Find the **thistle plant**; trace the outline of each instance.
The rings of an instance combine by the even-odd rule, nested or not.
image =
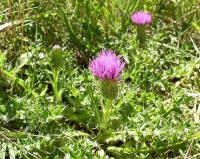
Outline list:
[[[152,19],[151,15],[150,14],[143,11],[138,11],[134,13],[133,14],[131,18],[133,22],[137,27],[137,38],[141,46],[143,46],[145,43],[146,37],[145,30],[145,26],[151,23]]]
[[[51,67],[53,76],[52,79],[50,76],[50,81],[53,89],[54,95],[56,101],[59,102],[63,99],[62,98],[63,89],[59,89],[58,85],[59,83],[59,75],[62,69],[64,62],[64,60],[62,54],[62,49],[59,45],[55,45],[52,50],[51,55],[51,65],[52,63]]]
[[[117,97],[118,91],[118,83],[120,79],[120,76],[122,72],[125,65],[125,63],[116,55],[114,51],[105,49],[103,49],[97,56],[97,57],[90,61],[89,65],[89,69],[95,77],[96,77],[100,80],[101,90],[102,95],[106,101],[106,105],[102,107],[103,112],[102,125],[101,125],[103,129],[107,129],[107,125],[109,118],[110,113],[112,109],[112,101]]]

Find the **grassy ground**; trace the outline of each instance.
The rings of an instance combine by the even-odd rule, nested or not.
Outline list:
[[[139,158],[200,158],[200,145],[199,120],[200,110],[199,105],[200,91],[200,21],[200,4],[198,0],[125,0],[113,0],[109,1],[103,0],[48,0],[44,1],[30,0],[25,1],[15,0],[1,0],[0,5],[0,129],[0,159],[11,158],[81,159],[106,158],[126,159]],[[117,98],[112,104],[112,113],[109,117],[108,128],[101,133],[102,106],[106,104],[99,89],[99,81],[92,76],[87,67],[90,58],[97,54],[103,48],[108,48],[116,51],[126,61],[126,66],[119,84],[119,93]],[[132,24],[131,17],[132,13],[138,10],[145,10],[152,13],[153,23],[146,28],[147,38],[145,47],[139,47],[136,37],[136,27]],[[56,45],[60,45],[62,49],[62,58],[55,63],[52,48]]]

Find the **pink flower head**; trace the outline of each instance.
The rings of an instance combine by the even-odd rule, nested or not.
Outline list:
[[[116,56],[115,52],[111,50],[102,49],[102,50],[97,56],[97,57],[90,61],[89,66],[89,68],[93,75],[103,80],[114,80],[114,81],[118,80],[121,73],[125,65],[125,63],[121,61],[120,57]]]
[[[133,14],[131,18],[134,24],[139,25],[143,25],[150,24],[152,20],[151,16],[152,15],[143,11],[138,11],[134,13]]]

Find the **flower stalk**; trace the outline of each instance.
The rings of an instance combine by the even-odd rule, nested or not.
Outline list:
[[[53,87],[54,94],[56,101],[60,102],[62,100],[60,96],[59,95],[58,86],[58,82],[60,70],[56,70],[58,69],[54,70],[53,77],[52,87]]]
[[[137,26],[137,38],[139,42],[140,45],[144,45],[146,40],[145,29],[145,27],[143,26]]]
[[[110,114],[112,109],[112,100],[111,99],[107,99],[106,102],[105,108],[104,106],[103,109],[103,120],[102,118],[103,122],[102,120],[102,126],[103,130],[106,130],[107,128],[108,123]]]

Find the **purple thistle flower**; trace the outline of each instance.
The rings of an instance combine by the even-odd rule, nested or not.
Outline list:
[[[151,16],[152,15],[143,11],[138,11],[134,13],[133,14],[131,18],[134,24],[139,25],[143,25],[150,24],[152,20]]]
[[[102,50],[97,57],[90,61],[89,66],[89,68],[93,75],[103,80],[110,80],[114,81],[118,80],[121,73],[125,65],[125,63],[116,55],[114,51],[105,49],[102,49]]]

